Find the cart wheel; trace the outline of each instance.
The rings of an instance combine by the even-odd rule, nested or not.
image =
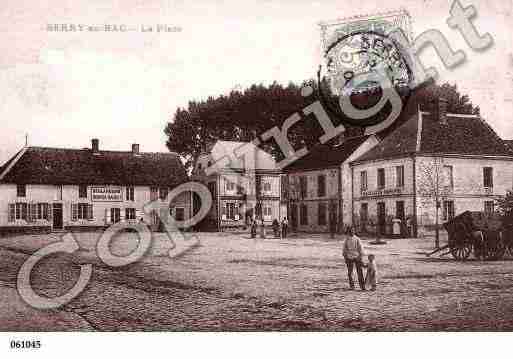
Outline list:
[[[500,240],[495,246],[491,246],[485,250],[485,259],[488,260],[498,260],[502,259],[505,253],[506,249],[505,245]]]
[[[453,257],[457,260],[458,260],[462,261],[467,259],[470,255],[471,251],[471,246],[469,245],[459,245],[461,246],[451,248],[450,252]]]

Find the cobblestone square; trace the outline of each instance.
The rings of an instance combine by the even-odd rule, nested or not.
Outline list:
[[[62,254],[50,256],[40,261],[31,278],[37,292],[50,296],[61,295],[72,287],[78,277],[80,263],[94,263],[93,276],[85,291],[67,305],[55,310],[39,311],[27,306],[15,292],[17,271],[30,254],[47,244],[59,240],[58,235],[21,236],[0,239],[0,292],[3,298],[0,310],[0,330],[88,330],[199,331],[298,330],[321,331],[488,330],[511,330],[513,326],[513,262],[508,255],[503,261],[485,262],[473,260],[458,263],[450,257],[425,257],[433,247],[433,237],[413,239],[392,239],[385,245],[370,245],[370,239],[363,239],[365,251],[376,255],[379,271],[379,284],[376,292],[350,291],[347,281],[346,268],[342,258],[342,235],[334,239],[322,234],[298,234],[286,239],[272,238],[254,240],[246,233],[196,233],[201,243],[173,260],[167,254],[172,245],[165,234],[155,234],[151,249],[141,261],[124,267],[110,268],[98,259],[95,248],[99,233],[83,233],[75,235],[81,249],[72,255]],[[123,234],[113,241],[111,251],[118,255],[128,255],[138,244],[135,234]]]

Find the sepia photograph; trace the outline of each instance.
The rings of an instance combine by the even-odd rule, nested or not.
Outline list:
[[[1,0],[0,9],[0,326],[5,353],[51,353],[96,350],[110,339],[129,356],[136,343],[180,342],[191,350],[202,347],[201,357],[232,349],[239,356],[293,356],[284,347],[295,347],[299,356],[357,355],[386,356],[380,348],[408,343],[407,355],[431,348],[472,351],[474,334],[492,340],[473,353],[495,354],[497,337],[507,340],[513,328],[513,0],[296,0],[203,0],[188,2],[181,0]],[[359,346],[354,353],[338,347]],[[454,341],[443,339],[443,335],[454,335]]]

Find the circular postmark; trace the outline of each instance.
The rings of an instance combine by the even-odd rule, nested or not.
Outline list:
[[[326,62],[325,73],[321,78],[321,67],[318,73],[318,87],[321,100],[329,112],[344,119],[350,125],[362,127],[375,126],[390,119],[391,106],[385,106],[390,98],[400,99],[402,105],[407,101],[414,79],[410,58],[405,48],[390,35],[391,29],[384,26],[377,28],[370,26],[366,27],[360,23],[357,29],[347,27],[339,29],[324,50],[324,57]],[[338,97],[338,105],[333,101],[333,97]],[[392,31],[402,31],[394,27]],[[329,85],[329,92],[325,89]]]

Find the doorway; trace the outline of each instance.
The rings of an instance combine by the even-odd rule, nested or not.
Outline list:
[[[378,228],[378,232],[381,236],[385,234],[386,212],[385,203],[383,202],[378,202],[377,205]]]
[[[293,230],[296,230],[297,226],[297,206],[296,204],[292,204],[291,207],[290,220],[291,226]]]
[[[54,203],[53,206],[52,210],[53,222],[53,229],[56,230],[62,230],[63,228],[63,207],[62,203]]]

